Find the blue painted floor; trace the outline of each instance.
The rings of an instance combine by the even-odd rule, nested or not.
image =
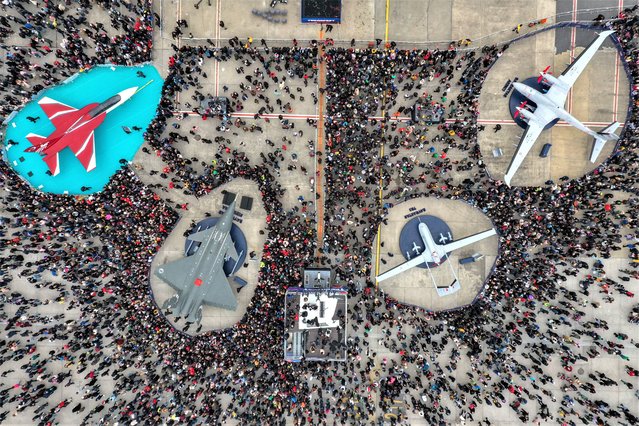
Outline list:
[[[57,194],[88,194],[101,191],[121,166],[120,159],[131,161],[143,142],[143,133],[156,114],[157,106],[160,99],[163,81],[158,72],[152,65],[132,67],[107,65],[98,67],[74,76],[65,83],[45,91],[27,105],[7,124],[3,150],[3,157],[17,173],[34,187],[42,191]],[[46,136],[56,130],[36,101],[46,96],[78,109],[92,102],[101,102],[123,90],[135,86],[141,87],[152,79],[153,81],[124,104],[107,114],[106,119],[95,131],[96,168],[88,173],[69,148],[64,148],[60,153],[60,173],[56,176],[47,175],[48,168],[40,154],[23,152],[32,145],[26,138],[28,132]],[[130,128],[136,126],[144,129],[126,134],[122,126]],[[35,124],[27,120],[28,116],[40,117]],[[16,141],[18,145],[8,146],[8,140]],[[145,77],[139,77],[136,73],[141,70]],[[81,190],[82,186],[92,188],[86,191]]]

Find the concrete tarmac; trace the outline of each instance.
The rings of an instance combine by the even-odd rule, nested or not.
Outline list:
[[[471,47],[514,39],[513,28],[523,22],[522,32],[528,31],[526,23],[555,15],[559,11],[571,13],[569,2],[545,0],[513,3],[507,0],[352,0],[344,0],[342,24],[323,36],[334,38],[337,46],[348,46],[352,38],[360,48],[377,39],[397,41],[401,47],[447,47],[450,41],[472,39]],[[268,40],[269,45],[290,45],[293,38],[303,41],[320,38],[319,25],[299,23],[299,8],[295,1],[277,7],[288,11],[286,24],[270,24],[251,14],[251,8],[268,9],[268,0],[229,1],[225,0],[203,0],[196,10],[194,1],[160,0],[152,5],[162,20],[162,29],[154,34],[153,62],[165,77],[172,45],[198,45],[210,39],[218,46],[232,36]],[[574,47],[557,49],[557,36],[549,32],[513,44],[496,64],[485,84],[480,99],[480,120],[508,120],[502,107],[506,103],[499,90],[507,78],[532,75],[550,62],[558,70],[569,60],[570,50],[577,55],[583,38],[579,35]],[[628,86],[612,49],[603,47],[576,86],[572,106],[578,117],[586,121],[609,121],[615,116],[623,122]],[[529,162],[522,166],[519,183],[536,185],[570,172],[575,176],[589,171],[591,167],[583,158],[588,142],[572,129],[558,126],[542,137],[554,141],[551,157],[543,162],[536,156],[539,146],[533,147]],[[167,187],[167,181],[149,173],[164,166],[155,153],[147,154],[140,151],[133,162],[139,176],[147,185],[162,185],[155,190],[163,198],[176,204],[189,203],[189,208],[162,249],[167,259],[178,254],[183,245],[182,231],[191,220],[199,220],[206,211],[217,210],[221,201],[219,191],[197,200]],[[278,180],[286,191],[282,199],[285,210],[300,204],[300,198],[312,201],[308,215],[310,219],[315,211],[315,186],[309,182],[315,174],[316,159],[300,154],[298,164],[308,170],[282,170]],[[491,174],[499,178],[522,130],[508,124],[495,135],[486,123],[486,130],[479,135],[483,155]],[[281,137],[292,133],[282,131],[278,119],[268,124],[258,120],[265,132],[249,139],[244,132],[226,133],[231,141],[229,148],[245,151],[254,162],[261,153],[273,152],[282,145]],[[607,320],[611,330],[601,333],[605,339],[613,340],[612,331],[630,329],[620,312],[628,312],[635,299],[617,297],[614,304],[606,305],[596,293],[582,306],[585,313]],[[56,294],[44,292],[17,276],[12,284],[28,297],[38,297],[43,303],[37,310],[43,315],[64,314],[65,319],[80,319],[79,310],[64,300],[56,301]],[[233,61],[221,64],[211,60],[204,65],[208,76],[200,90],[213,94],[224,93],[221,86],[228,85],[230,93],[239,82]],[[265,223],[256,189],[236,178],[231,184],[218,188],[254,195],[256,216],[246,223],[246,233],[254,235],[248,245],[259,252],[264,240],[259,234]],[[72,371],[74,383],[68,387],[60,386],[49,400],[78,399],[87,392],[84,379],[90,368],[61,361],[53,364],[52,371]],[[627,379],[622,358],[604,353],[597,358],[579,366],[585,374],[596,369],[614,380]],[[486,246],[485,262],[465,276],[465,298],[454,302],[460,306],[474,297],[496,254],[496,246]],[[409,302],[423,296],[426,309],[446,309],[431,296],[426,299],[421,277],[404,288],[396,286],[383,291]],[[507,401],[500,408],[481,404],[474,418],[490,417],[493,424],[512,425],[521,423],[508,405],[515,396],[506,393]],[[396,353],[386,348],[388,342],[379,327],[373,327],[367,341],[377,353],[375,372],[382,374],[381,359],[398,359]],[[483,215],[469,207],[469,212],[453,222],[456,235],[465,235],[486,225]],[[631,407],[637,400],[625,387],[597,387],[597,396],[613,405],[622,402]],[[293,142],[296,152],[311,152],[317,141],[316,130],[302,118],[293,118],[297,128],[304,131],[304,136]],[[210,165],[216,152],[203,142],[195,143],[192,137],[190,144],[181,143],[180,152],[187,158],[196,156]],[[311,93],[317,93],[317,80],[307,87],[301,87],[306,101],[293,102],[294,113],[317,116],[317,108],[309,101]],[[242,317],[242,308],[225,316],[212,311],[206,315],[207,328],[227,327]],[[190,116],[179,123],[185,127],[197,126],[205,137],[214,136],[216,123]],[[389,216],[389,227],[382,229],[381,238],[385,242],[384,251],[390,251],[401,222]],[[22,361],[6,366],[15,370],[1,380],[6,387],[26,381],[28,376],[20,367]],[[614,252],[613,258],[603,261],[612,278],[627,260],[625,252]],[[17,425],[33,424],[33,411],[29,409],[9,417],[6,424]],[[183,40],[172,40],[170,34],[177,18],[189,21]],[[102,395],[110,396],[114,389],[115,379],[105,376],[97,379]],[[57,417],[61,425],[78,425],[78,418],[66,407]],[[38,342],[38,352],[44,356],[52,349],[59,349],[59,341]],[[105,356],[120,357],[120,350],[107,337],[103,350]],[[564,288],[576,291],[584,273],[563,282]],[[461,363],[451,376],[462,379],[473,365]],[[423,419],[409,409],[407,422],[412,425],[425,424]],[[244,277],[252,286],[251,278],[256,276],[255,262],[250,262]],[[459,424],[459,410],[451,403],[450,424]],[[553,374],[564,372],[556,358],[546,370]],[[632,344],[624,352],[636,363],[639,352]],[[24,40],[14,35],[5,41],[7,45],[24,45]],[[491,152],[496,145],[503,148],[504,156],[493,160]],[[454,345],[451,341],[439,360],[444,365]],[[178,102],[185,109],[192,93],[183,93]],[[101,13],[90,18],[108,24],[108,17],[101,8]],[[621,75],[617,90],[610,85],[611,75]],[[81,402],[90,410],[100,402],[88,399]],[[123,374],[146,374],[131,365]],[[584,350],[593,344],[585,339],[576,343]],[[560,381],[549,388],[560,394]],[[592,308],[591,301],[602,302],[601,309]],[[248,287],[240,295],[248,303]],[[168,294],[168,290],[157,287],[158,295]],[[420,389],[413,389],[410,393],[419,399]],[[446,202],[442,202],[441,215],[446,216]],[[529,413],[535,410],[536,402],[530,401]],[[266,137],[275,142],[275,146],[265,145]],[[440,209],[429,200],[427,209]],[[560,406],[558,402],[549,408],[555,413]],[[544,328],[546,319],[542,314],[538,320]],[[567,336],[571,331],[568,327],[559,326]],[[462,180],[463,173],[454,172],[455,179]],[[615,15],[615,10],[606,10],[605,16]],[[135,395],[121,395],[117,398],[131,398]],[[253,118],[244,118],[250,127]],[[587,262],[592,265],[592,258],[582,258]],[[163,259],[157,255],[154,264]],[[47,279],[58,279],[47,273]],[[6,70],[0,61],[0,71]]]

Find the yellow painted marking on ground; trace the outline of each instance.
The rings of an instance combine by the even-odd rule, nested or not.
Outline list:
[[[388,34],[389,20],[390,0],[386,0],[385,15],[385,42],[388,42]]]
[[[317,224],[317,233],[318,249],[323,247],[324,221],[324,204],[322,164],[320,162],[321,157],[316,155],[316,165],[317,173],[315,177],[316,181],[316,194],[320,194],[321,198],[316,200]],[[323,112],[325,97],[322,91],[318,91],[318,111],[317,134],[317,144],[316,151],[324,152],[323,138],[324,136],[324,125]],[[318,85],[321,89],[325,88],[326,66],[323,59],[324,51],[324,44],[323,42],[324,34],[323,30],[320,30],[319,41],[318,59],[320,59],[318,70]]]
[[[381,247],[381,221],[378,226],[377,235],[377,247],[376,251],[375,272],[375,276],[377,276],[381,273],[379,272],[381,255],[380,253]],[[380,166],[379,187],[379,193],[380,209],[383,205],[383,171]],[[384,154],[384,143],[382,142],[380,149],[380,160]],[[383,126],[381,134],[384,138],[384,128]],[[376,289],[378,285],[377,281],[375,281]],[[384,115],[384,110],[382,110],[382,118]]]
[[[376,256],[375,273],[375,277],[379,275],[380,254],[381,244],[381,222],[378,226],[377,234],[378,234],[376,250]],[[375,283],[377,289],[378,284],[376,280]]]
[[[379,223],[377,233],[377,243],[375,263],[375,276],[379,276],[380,262],[381,256],[380,252],[381,248],[381,222]],[[385,127],[384,123],[385,111],[382,107],[381,114],[381,121],[382,127],[381,131],[382,141],[379,156],[381,165],[381,159],[384,155],[384,150],[385,146],[383,139],[385,135]],[[383,208],[383,170],[380,166],[379,187],[379,194],[380,210]],[[390,0],[387,0],[386,15],[386,40],[387,42],[388,24],[388,13]],[[382,105],[385,105],[386,95],[386,90],[384,90],[382,100]],[[376,290],[378,287],[377,279],[375,280]],[[386,50],[386,42],[384,48]]]

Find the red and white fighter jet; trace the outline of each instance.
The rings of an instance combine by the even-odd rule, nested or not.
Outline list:
[[[47,97],[42,98],[38,103],[54,126],[56,130],[47,137],[41,136],[30,132],[26,137],[33,146],[26,149],[25,152],[36,152],[42,154],[51,174],[54,176],[60,173],[59,154],[64,148],[69,147],[88,172],[96,168],[95,149],[95,140],[94,131],[104,120],[107,114],[130,99],[138,90],[137,86],[123,90],[101,103],[91,103],[80,109],[74,108]]]

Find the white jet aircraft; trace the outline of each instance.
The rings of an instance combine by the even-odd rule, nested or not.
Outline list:
[[[482,240],[496,234],[496,230],[492,229],[460,239],[444,245],[435,242],[426,224],[420,222],[418,229],[425,246],[424,251],[419,255],[383,273],[376,278],[378,282],[382,281],[395,276],[407,270],[425,263],[430,271],[429,263],[434,263],[439,265],[447,254],[455,250]],[[440,290],[431,274],[431,278],[440,295],[451,294]],[[458,282],[457,277],[448,288],[455,286]]]
[[[526,85],[517,82],[513,84],[514,88],[528,99],[536,104],[536,108],[532,111],[526,107],[527,101],[518,106],[515,116],[521,115],[522,120],[528,124],[521,138],[518,146],[505,175],[504,180],[509,186],[511,180],[546,125],[557,118],[564,120],[576,128],[594,137],[593,145],[591,150],[590,161],[594,162],[608,140],[619,140],[619,136],[614,133],[621,123],[614,122],[598,132],[594,131],[587,127],[563,108],[569,91],[579,76],[606,38],[615,32],[609,29],[601,33],[563,72],[559,77],[555,77],[548,73],[548,67],[540,73],[540,80],[545,79],[551,86],[547,93],[542,93]]]

